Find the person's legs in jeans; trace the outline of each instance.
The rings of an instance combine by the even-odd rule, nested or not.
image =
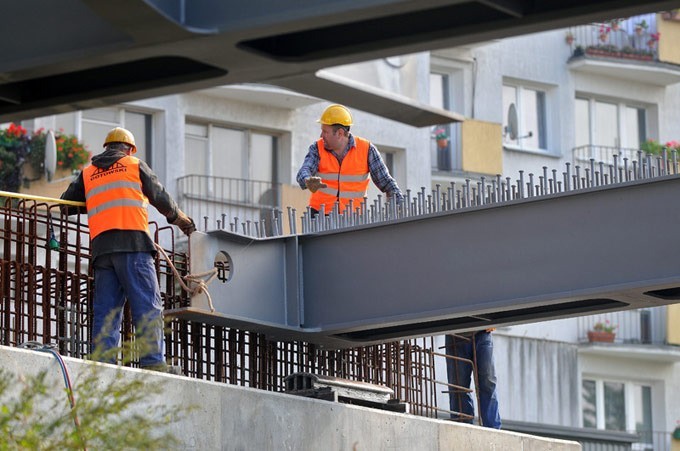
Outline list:
[[[131,253],[115,253],[113,258],[118,277],[129,302],[137,336],[144,348],[140,361],[140,367],[165,367],[164,353],[163,316],[163,310],[153,257],[150,253],[140,252]]]
[[[468,388],[470,387],[472,370],[471,365],[467,362],[451,358],[446,358],[448,383]],[[460,420],[465,422],[472,423],[472,418],[474,415],[474,408],[472,394],[460,392],[460,390],[449,386],[449,397],[450,411],[459,412],[470,416],[470,420],[466,419]],[[445,344],[446,354],[466,359],[472,360],[471,342],[462,338],[455,338],[450,335],[445,335]],[[451,418],[455,420],[460,419],[459,415],[452,413]]]
[[[483,425],[487,427],[501,429],[501,421],[496,390],[496,383],[497,381],[493,353],[493,340],[490,332],[480,331],[475,334],[478,379],[480,407],[480,415]]]
[[[112,350],[119,346],[122,315],[122,310],[125,300],[123,290],[118,280],[114,266],[111,258],[113,254],[108,254],[96,258],[94,265],[94,290],[93,311],[92,338],[95,348],[94,358],[107,363],[115,363],[115,356]]]

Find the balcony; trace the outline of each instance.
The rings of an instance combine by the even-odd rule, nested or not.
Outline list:
[[[596,324],[600,323],[614,327],[614,343],[623,344],[667,345],[667,323],[666,306],[658,307],[586,316],[578,318],[578,332],[579,342],[589,342],[588,332],[594,330]]]
[[[434,132],[431,141],[431,153],[432,173],[438,175],[450,176],[455,174],[466,173],[494,175],[502,173],[502,141],[501,124],[471,119],[467,119],[465,122],[449,124],[441,127],[434,127],[437,131],[442,130],[448,135],[448,139],[444,142],[435,139]]]
[[[586,55],[640,61],[649,61],[658,60],[658,44],[661,38],[656,25],[656,14],[649,14],[625,19],[616,19],[601,23],[595,23],[574,27],[568,30],[565,39],[572,49],[574,57]]]
[[[672,34],[667,33],[668,25],[660,26],[658,14],[647,14],[623,19],[618,19],[574,27],[567,30],[565,40],[571,49],[569,66],[572,70],[615,77],[633,81],[645,82],[662,86],[666,86],[680,81],[680,71],[676,65],[661,61],[659,50],[664,39],[672,39]]]
[[[625,181],[636,179],[643,174],[655,175],[664,174],[677,174],[680,170],[680,155],[674,150],[664,150],[661,155],[649,154],[637,148],[627,148],[608,146],[584,145],[572,149],[572,163],[576,172],[571,176],[576,178],[572,183],[580,183],[584,186],[595,186],[608,183],[612,179]]]
[[[230,229],[230,224],[235,222],[236,217],[243,228],[253,222],[253,227],[260,227],[261,222],[266,219],[267,228],[271,226],[270,218],[274,210],[281,207],[281,184],[268,181],[259,181],[233,178],[198,175],[188,175],[178,179],[178,201],[180,208],[197,222],[197,227],[201,230]]]

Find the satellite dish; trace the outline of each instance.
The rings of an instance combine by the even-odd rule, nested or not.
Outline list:
[[[45,148],[44,165],[46,177],[48,182],[51,182],[55,174],[57,161],[56,142],[55,136],[53,131],[49,130],[46,135]]]
[[[517,110],[515,104],[511,103],[508,109],[508,115],[507,122],[508,124],[505,129],[506,133],[512,141],[527,138],[533,137],[533,132],[529,131],[526,135],[522,136],[518,136],[518,119]]]
[[[514,103],[511,103],[509,107],[508,112],[506,132],[509,136],[512,141],[516,140],[518,136],[518,120],[517,111]]]

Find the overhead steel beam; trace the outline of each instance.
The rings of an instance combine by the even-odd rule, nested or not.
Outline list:
[[[335,0],[231,2],[219,1],[170,2],[159,0],[25,0],[2,4],[3,22],[4,43],[0,65],[0,122],[13,121],[223,85],[253,82],[268,83],[310,77],[325,68],[390,56],[458,46],[607,19],[676,8],[677,0],[574,0],[567,2],[524,0],[368,0],[353,2]],[[333,100],[380,115],[385,113],[384,103],[362,102],[356,91],[339,89]],[[423,109],[402,107],[396,119],[415,126],[433,125],[442,121],[436,114],[423,114]],[[303,82],[295,87],[303,93],[318,94],[315,84],[310,84],[308,93]]]
[[[482,4],[498,10],[503,12],[515,18],[519,18],[525,15],[527,6],[526,2],[524,2],[517,0],[477,0]]]

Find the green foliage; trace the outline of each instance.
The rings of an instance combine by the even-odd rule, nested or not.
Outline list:
[[[441,128],[438,129],[434,131],[435,139],[438,140],[443,139],[447,139],[448,137],[447,133],[446,133],[445,129]]]
[[[57,150],[57,164],[58,168],[64,168],[74,170],[80,170],[90,160],[90,152],[86,150],[85,146],[73,135],[68,135],[61,133],[56,133],[55,137]]]
[[[609,320],[604,321],[606,322],[598,322],[593,326],[593,330],[601,332],[614,333],[617,327],[616,325],[611,324]]]
[[[680,152],[680,142],[676,141],[670,141],[663,144],[653,139],[649,139],[640,144],[640,149],[651,155],[662,155],[664,148],[667,150],[667,156],[670,158],[672,151]]]
[[[22,178],[21,173],[21,166],[28,151],[28,140],[25,129],[12,123],[7,129],[0,130],[0,190],[9,191],[17,191],[21,183]]]
[[[8,128],[0,130],[0,190],[17,192],[23,180],[22,165],[26,162],[30,164],[36,174],[42,175],[44,168],[46,133],[42,128],[29,135],[24,127],[11,123]],[[73,135],[66,135],[61,130],[55,133],[55,138],[57,146],[57,168],[72,170],[80,170],[89,160],[91,155],[84,145]]]
[[[662,155],[663,146],[659,143],[652,139],[650,139],[645,141],[640,144],[640,150],[642,150],[649,154],[656,155]]]
[[[84,144],[79,141],[76,136],[72,135],[64,134],[62,129],[55,133],[55,138],[57,150],[57,164],[58,168],[73,170],[81,170],[83,166],[89,162],[91,155]],[[31,151],[28,160],[36,171],[42,171],[45,152],[46,132],[42,128],[37,130],[31,135],[30,144]]]
[[[45,370],[33,376],[19,378],[0,368],[0,451],[10,450],[95,449],[157,450],[176,448],[180,443],[170,432],[162,432],[165,426],[180,419],[180,413],[165,406],[151,405],[148,401],[150,395],[161,393],[161,386],[145,381],[142,376],[118,370],[109,383],[102,375],[102,366],[90,365],[74,383],[75,408],[71,410],[67,390],[62,386],[47,386]]]
[[[34,173],[42,175],[44,170],[45,145],[46,143],[46,134],[42,129],[33,133],[29,142],[30,150],[26,159],[33,169]]]

